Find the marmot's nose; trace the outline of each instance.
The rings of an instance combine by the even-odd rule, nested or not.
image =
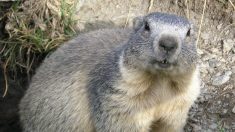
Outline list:
[[[165,36],[161,38],[160,37],[159,44],[159,50],[161,51],[165,51],[163,52],[170,53],[168,52],[174,53],[178,47],[178,43],[176,39],[173,37],[169,36]]]

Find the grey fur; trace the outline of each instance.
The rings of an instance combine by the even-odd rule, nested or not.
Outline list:
[[[20,104],[20,118],[25,132],[78,132],[90,132],[94,131],[101,132],[135,132],[139,131],[144,132],[150,131],[153,123],[166,117],[154,112],[165,102],[169,102],[177,98],[186,93],[191,88],[191,84],[196,66],[197,59],[196,48],[193,35],[186,36],[191,26],[188,20],[178,16],[162,13],[153,13],[135,20],[134,25],[134,30],[130,29],[107,29],[94,31],[86,34],[81,35],[65,44],[59,48],[44,61],[32,79],[30,86]],[[163,52],[158,46],[159,40],[164,35],[169,36],[177,40],[177,49],[170,53]],[[197,95],[189,100],[189,104],[185,109],[183,120],[181,124],[169,123],[163,121],[168,127],[156,128],[160,131],[177,131],[181,130],[185,122],[187,113]],[[166,95],[160,94],[163,86],[168,91]],[[168,62],[167,67],[163,67],[159,64],[165,60]],[[148,82],[146,85],[138,82],[142,79]],[[140,85],[140,89],[132,89]],[[135,79],[139,74],[141,75],[139,79]],[[152,111],[153,107],[157,109]],[[176,118],[182,118],[177,116],[172,121]],[[130,82],[129,79],[134,78]]]

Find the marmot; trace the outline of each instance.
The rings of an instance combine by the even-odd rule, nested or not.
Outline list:
[[[147,132],[151,131],[172,132],[176,132],[183,131],[189,109],[198,96],[200,91],[199,74],[197,64],[198,59],[195,38],[192,31],[192,24],[185,18],[171,14],[155,12],[142,17],[138,17],[134,19],[133,28],[129,29],[106,29],[95,31],[81,35],[63,45],[48,57],[44,61],[35,74],[29,87],[20,103],[20,118],[24,132],[126,132]]]

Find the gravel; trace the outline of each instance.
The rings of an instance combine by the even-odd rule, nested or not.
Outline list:
[[[235,115],[235,105],[232,110],[232,111]]]
[[[223,43],[223,48],[224,52],[229,52],[233,47],[235,43],[235,41],[231,39],[226,39],[228,40],[224,40]]]
[[[212,80],[212,85],[217,86],[223,85],[224,84],[229,81],[230,77],[232,73],[231,71],[226,71],[223,75],[214,77]]]

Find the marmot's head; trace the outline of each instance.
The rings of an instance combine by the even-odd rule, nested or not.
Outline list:
[[[124,49],[122,63],[128,68],[132,68],[148,72],[155,74],[160,72],[168,74],[183,74],[188,72],[195,68],[197,60],[197,54],[195,41],[193,32],[192,25],[187,19],[174,15],[163,13],[152,13],[144,17],[135,18],[134,23],[134,31],[132,35]]]

